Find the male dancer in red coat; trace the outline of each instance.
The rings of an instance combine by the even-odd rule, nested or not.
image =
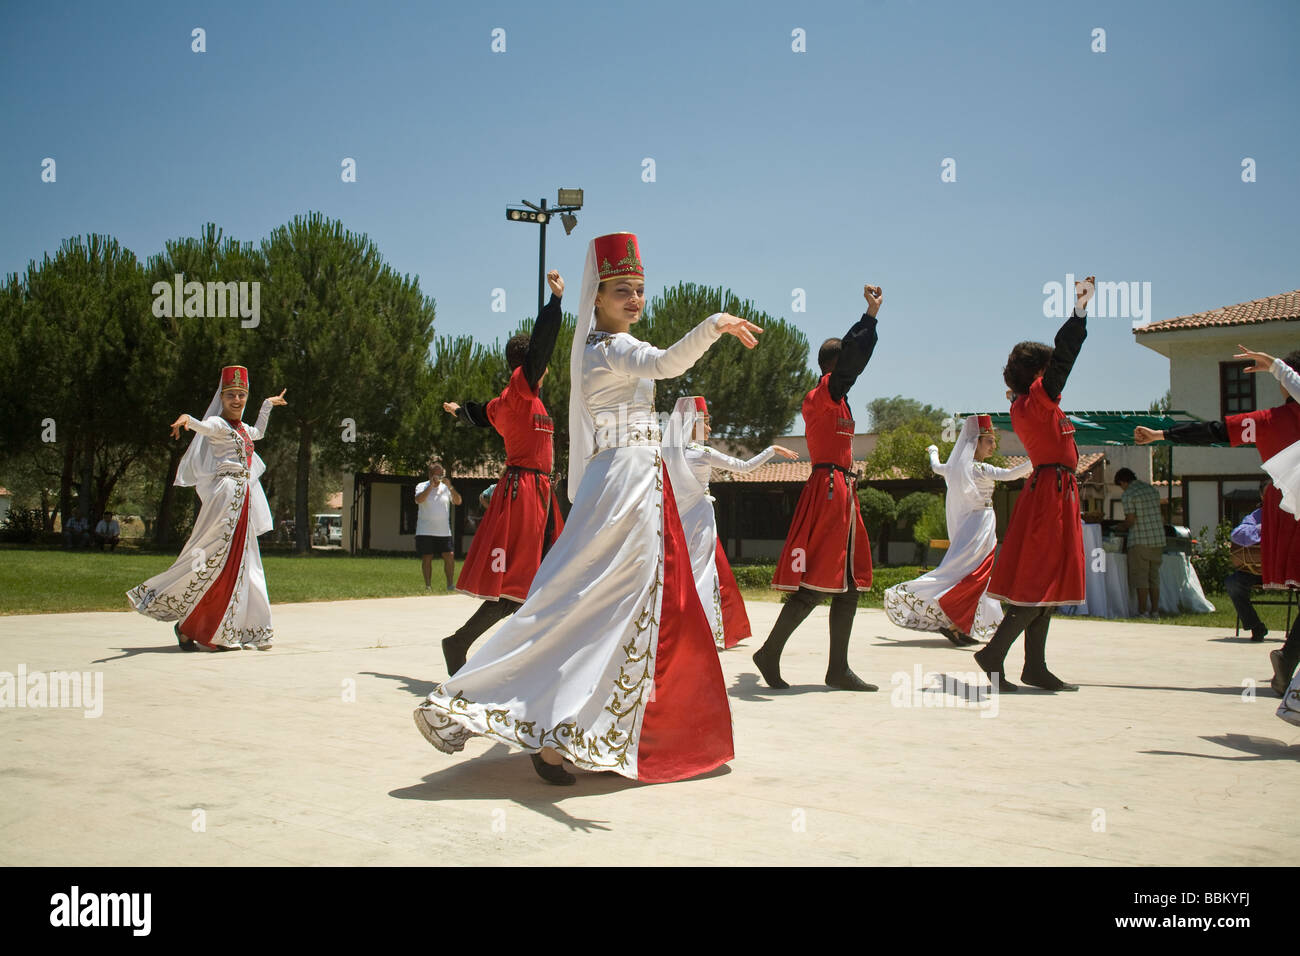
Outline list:
[[[976,663],[984,670],[996,691],[1019,690],[1003,674],[1006,654],[1023,631],[1025,635],[1025,660],[1021,678],[1026,684],[1054,691],[1078,691],[1078,687],[1056,677],[1046,668],[1045,649],[1053,607],[1083,604],[1085,580],[1080,501],[1075,470],[1079,459],[1072,423],[1060,408],[1060,396],[1086,335],[1086,309],[1095,289],[1095,276],[1076,284],[1076,307],[1058,331],[1052,346],[1036,342],[1021,342],[1013,348],[1003,374],[1013,401],[1010,412],[1012,425],[1035,469],[1016,502],[988,587],[987,595],[1010,605],[989,643],[973,655]]]
[[[529,334],[514,335],[506,345],[506,357],[513,374],[502,395],[488,402],[444,403],[444,409],[467,423],[481,427],[495,427],[505,440],[507,466],[496,486],[457,581],[458,591],[485,599],[482,605],[456,633],[441,642],[448,671],[453,676],[464,664],[471,644],[496,622],[514,613],[524,602],[543,555],[564,528],[549,476],[553,465],[553,424],[539,395],[562,320],[561,298],[565,282],[554,269],[546,278],[553,294]]]
[[[877,686],[862,681],[848,667],[848,648],[857,601],[857,590],[871,587],[872,571],[869,540],[860,514],[852,455],[853,419],[845,396],[870,359],[877,343],[876,316],[884,295],[880,287],[863,286],[869,309],[841,339],[828,339],[819,350],[818,361],[822,376],[817,386],[805,396],[802,411],[813,470],[802,493],[771,586],[792,592],[764,644],[752,657],[769,688],[788,689],[778,669],[782,650],[790,635],[827,594],[831,594],[829,663],[825,683],[836,689],[876,692]]]
[[[1234,446],[1254,444],[1264,462],[1300,439],[1300,405],[1289,395],[1283,405],[1228,416],[1220,421],[1182,423],[1165,430],[1156,430],[1140,427],[1135,428],[1135,441],[1141,445],[1166,439],[1189,444],[1230,443]],[[1261,509],[1261,577],[1264,588],[1280,589],[1300,587],[1300,520],[1281,508],[1282,492],[1271,482],[1264,491]],[[1300,659],[1300,617],[1296,618],[1281,648],[1269,653],[1273,672],[1270,688],[1280,697],[1285,695]],[[1243,348],[1243,355],[1256,362],[1250,372],[1270,371],[1273,358],[1263,353],[1249,352]],[[1300,349],[1289,353],[1281,362],[1300,372]]]

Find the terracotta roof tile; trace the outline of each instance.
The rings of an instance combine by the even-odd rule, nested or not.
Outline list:
[[[1291,321],[1300,320],[1300,289],[1272,296],[1191,315],[1187,315],[1151,323],[1133,329],[1135,334],[1221,326],[1248,325],[1276,321]]]
[[[1077,477],[1081,477],[1105,457],[1103,452],[1080,454],[1075,471]],[[1027,456],[1004,455],[1005,462],[1004,467],[1015,467],[1027,461]]]

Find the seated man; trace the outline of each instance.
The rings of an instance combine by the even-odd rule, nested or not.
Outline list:
[[[1235,570],[1224,579],[1224,588],[1235,608],[1239,619],[1252,633],[1251,641],[1261,642],[1268,631],[1250,600],[1251,590],[1263,583],[1260,572],[1261,508],[1249,514],[1231,533],[1232,555]]]
[[[119,542],[120,534],[120,526],[111,511],[106,511],[96,526],[94,534],[96,545],[101,552],[104,548],[105,544],[109,545],[110,551],[114,551]]]

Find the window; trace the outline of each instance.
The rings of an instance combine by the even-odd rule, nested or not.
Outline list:
[[[1221,418],[1240,413],[1254,411],[1256,407],[1255,384],[1255,376],[1245,371],[1251,364],[1247,362],[1221,362],[1220,367],[1221,405]]]
[[[415,533],[418,519],[418,505],[415,500],[415,484],[404,484],[400,485],[399,535],[411,535]]]

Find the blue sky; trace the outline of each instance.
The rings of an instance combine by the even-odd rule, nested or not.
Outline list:
[[[18,271],[70,235],[107,231],[144,258],[210,220],[238,239],[259,240],[296,214],[317,210],[374,239],[388,262],[437,300],[437,332],[501,338],[536,307],[537,228],[506,222],[505,206],[580,186],[588,199],[573,236],[548,229],[548,262],[577,287],[587,239],[625,228],[639,233],[650,294],[682,280],[724,286],[803,328],[813,344],[843,331],[863,309],[863,282],[885,287],[878,351],[849,398],[862,424],[868,399],[898,393],[952,409],[1005,408],[1000,370],[1011,345],[1026,337],[1050,341],[1058,322],[1043,316],[1043,285],[1070,272],[1150,285],[1154,321],[1299,288],[1300,130],[1296,121],[1300,3],[1172,3],[754,2],[617,4],[375,3],[45,4],[8,7],[0,34],[0,204],[0,271]],[[1067,408],[1141,408],[1168,388],[1168,361],[1134,342],[1131,318],[1096,319],[1064,398]],[[356,158],[357,183],[340,182],[342,158]],[[207,53],[190,52],[192,28],[206,29]],[[39,180],[45,156],[57,159],[57,183]],[[1241,182],[1242,158],[1256,160],[1257,182]],[[507,313],[490,311],[496,287],[507,290]],[[940,182],[943,159],[956,160],[956,182]],[[792,312],[792,289],[805,289],[807,312]],[[491,52],[493,29],[505,29],[506,52]],[[806,31],[806,53],[792,52],[792,30]],[[1106,53],[1091,52],[1096,27],[1106,30]],[[641,181],[644,158],[655,159],[656,182]]]

